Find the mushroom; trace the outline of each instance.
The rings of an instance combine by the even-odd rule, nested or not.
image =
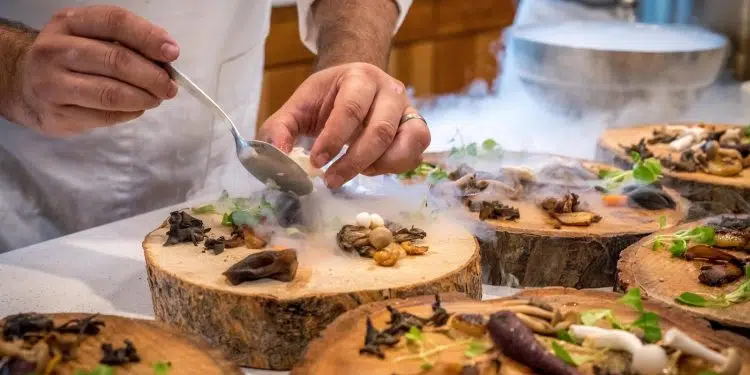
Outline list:
[[[621,330],[607,329],[592,326],[578,325],[571,325],[569,328],[571,334],[576,338],[589,340],[593,345],[599,348],[603,348],[628,351],[632,356],[632,368],[637,374],[644,375],[654,375],[661,374],[668,364],[668,359],[665,351],[660,346],[652,344],[643,345],[640,339],[632,333]]]
[[[509,175],[522,182],[531,182],[535,181],[536,177],[531,169],[525,166],[501,166],[501,172]]]
[[[348,252],[355,251],[361,256],[366,257],[371,257],[373,252],[375,251],[369,240],[369,233],[372,231],[368,228],[353,225],[344,225],[337,234],[336,238],[338,246],[343,250]]]
[[[407,255],[421,255],[427,252],[429,248],[427,245],[421,245],[423,244],[417,245],[410,241],[405,241],[399,244],[403,249]]]
[[[745,236],[742,232],[736,230],[726,229],[720,229],[716,231],[714,239],[714,246],[721,248],[734,248],[739,249],[744,247],[747,242],[747,238]]]
[[[671,328],[664,334],[663,341],[664,345],[668,347],[696,357],[701,358],[719,367],[716,371],[721,375],[736,375],[740,373],[742,367],[742,363],[739,354],[735,348],[729,348],[720,353],[714,351],[693,339],[676,328]]]
[[[233,265],[228,269],[223,274],[232,285],[237,285],[243,282],[267,278],[285,282],[288,282],[294,279],[298,266],[296,250],[292,249],[284,249],[282,250],[272,250],[264,251],[252,254]]]
[[[593,223],[599,222],[602,217],[593,213],[584,211],[579,212],[557,213],[550,213],[550,215],[564,225],[573,226],[587,226]]]
[[[722,146],[727,145],[735,145],[741,143],[741,136],[742,128],[736,127],[738,128],[732,128],[728,129],[720,136],[719,141]]]
[[[699,281],[704,284],[710,286],[720,286],[735,281],[744,275],[743,269],[732,263],[727,263],[723,264],[709,264],[701,266],[700,270]]]
[[[465,313],[461,314],[457,314],[451,317],[449,323],[451,327],[470,336],[477,337],[482,337],[487,332],[486,319],[480,314],[474,314]]]
[[[383,249],[394,241],[393,233],[385,227],[377,227],[370,231],[368,236],[370,244],[377,250]]]
[[[683,151],[689,148],[693,143],[696,139],[693,134],[684,134],[675,140],[669,143],[669,147],[676,151]]]
[[[513,200],[520,198],[523,194],[523,186],[520,184],[514,187],[504,182],[493,180],[485,180],[477,180],[475,186],[485,194],[492,196],[507,198]]]

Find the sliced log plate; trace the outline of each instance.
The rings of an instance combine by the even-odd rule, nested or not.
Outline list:
[[[693,173],[683,172],[676,172],[663,168],[663,183],[677,191],[692,202],[689,219],[696,219],[714,214],[737,213],[750,213],[750,170],[745,169],[736,177],[725,177],[712,175],[700,172]],[[627,146],[638,143],[642,138],[650,138],[653,130],[668,124],[653,124],[651,125],[640,125],[632,127],[607,129],[599,138],[596,159],[608,163],[613,163],[623,168],[630,168],[632,161],[629,154],[620,146]],[[675,160],[679,159],[679,153],[672,151],[666,144],[648,145],[653,154],[659,157],[666,157],[671,154]],[[723,124],[707,124],[714,126],[719,130],[738,126]],[[668,125],[691,125],[699,122],[691,123],[671,123]]]
[[[223,350],[230,358],[242,366],[287,371],[299,358],[305,346],[341,313],[366,303],[392,298],[453,291],[465,293],[477,299],[481,299],[481,285],[478,244],[473,235],[461,226],[444,222],[439,219],[422,228],[427,232],[426,242],[431,246],[426,255],[402,258],[394,267],[381,267],[374,264],[373,260],[345,253],[334,246],[329,249],[298,249],[299,266],[295,279],[289,283],[265,279],[233,286],[221,274],[231,265],[257,250],[242,248],[226,249],[220,256],[202,252],[203,245],[181,244],[164,248],[167,228],[162,226],[147,236],[143,244],[155,312],[158,319],[205,338],[212,345]],[[216,236],[229,236],[229,228],[220,226],[221,214],[197,215]]]
[[[97,335],[86,337],[76,352],[76,357],[70,361],[61,363],[57,368],[55,374],[60,375],[74,375],[78,370],[91,371],[97,367],[102,356],[101,344],[110,343],[115,348],[123,347],[126,339],[131,341],[135,347],[140,358],[140,362],[119,366],[112,366],[117,374],[154,375],[153,365],[158,362],[167,362],[171,364],[169,374],[202,375],[242,375],[241,370],[219,351],[208,346],[205,341],[193,335],[188,335],[156,321],[129,318],[107,315],[99,315],[96,319],[104,321],[105,325]],[[73,313],[60,313],[56,314],[44,314],[53,320],[56,326],[73,319],[85,318],[91,314]]]
[[[659,229],[659,218],[665,215],[667,227],[671,227],[683,221],[687,213],[689,203],[672,190],[666,189],[678,204],[675,210],[649,210],[626,207],[603,206],[601,194],[590,189],[584,192],[573,189],[569,191],[579,193],[581,201],[590,206],[592,211],[603,217],[601,221],[586,227],[563,226],[559,229],[553,228],[554,221],[533,201],[506,201],[502,202],[519,209],[520,219],[515,221],[489,220],[483,222],[495,231],[495,237],[480,238],[482,258],[482,274],[484,283],[494,285],[506,285],[514,283],[517,278],[519,286],[530,287],[558,286],[581,288],[591,288],[608,287],[614,285],[617,261],[621,251],[641,238]],[[584,160],[579,160],[584,167],[598,174],[600,169],[611,169],[615,166]],[[426,155],[425,160],[438,164],[448,155],[443,153]],[[535,158],[566,158],[558,155],[534,154]],[[555,191],[558,198],[568,190]]]
[[[668,250],[664,249],[653,251],[649,243],[656,235],[673,233],[679,230],[690,228],[703,224],[714,219],[709,218],[657,232],[641,240],[624,250],[618,265],[618,279],[617,288],[623,290],[636,286],[652,299],[705,318],[729,326],[750,328],[750,301],[723,308],[690,307],[677,303],[674,299],[684,292],[689,292],[716,295],[732,291],[741,283],[743,279],[738,280],[720,287],[710,287],[699,282],[700,266],[705,263],[698,261],[689,261],[671,256]],[[741,258],[748,258],[750,254],[737,251],[726,251]]]
[[[371,356],[360,356],[358,350],[363,344],[367,316],[371,317],[375,326],[379,328],[385,326],[389,318],[385,303],[377,302],[349,311],[341,316],[322,333],[321,337],[311,343],[302,359],[292,371],[292,375],[335,374],[390,375],[396,373],[402,374],[419,373],[418,361],[415,369],[414,362],[392,362],[387,360],[380,360]],[[644,300],[644,309],[657,313],[661,318],[662,331],[674,326],[702,343],[716,350],[720,350],[728,346],[734,346],[741,352],[750,352],[750,341],[744,338],[725,331],[713,331],[706,321],[692,316],[682,311],[670,308],[652,301]],[[637,316],[631,308],[617,301],[622,295],[610,292],[584,291],[567,288],[550,287],[523,291],[515,296],[536,299],[554,305],[566,305],[577,311],[601,308],[612,309],[616,317],[624,321],[634,321]],[[457,312],[489,314],[497,310],[496,304],[509,298],[478,302],[457,294],[447,294],[441,296],[444,308],[449,312]],[[425,316],[430,316],[433,297],[423,296],[387,302],[398,309]],[[529,370],[511,362],[502,365],[502,374],[530,374]],[[750,374],[750,358],[744,358],[743,375]]]

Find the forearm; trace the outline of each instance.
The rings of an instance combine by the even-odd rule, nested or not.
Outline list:
[[[315,65],[316,71],[332,66],[346,63],[363,62],[375,65],[385,70],[387,66],[393,32],[399,15],[399,9],[394,0],[317,0],[313,5],[312,11],[314,20],[318,26],[319,30],[317,42],[318,53]]]
[[[15,122],[19,121],[18,116],[20,96],[20,89],[18,84],[20,72],[18,71],[19,61],[25,52],[34,40],[38,32],[22,24],[0,18],[0,116]]]

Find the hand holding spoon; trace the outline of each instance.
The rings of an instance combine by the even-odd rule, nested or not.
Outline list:
[[[215,114],[224,119],[231,125],[230,129],[235,141],[236,150],[238,158],[247,171],[263,183],[268,185],[272,180],[281,190],[292,192],[300,196],[310,194],[313,190],[313,183],[303,168],[282,151],[269,143],[253,140],[248,141],[241,136],[236,126],[228,115],[221,109],[219,105],[185,75],[169,64],[165,64],[165,68],[170,75],[179,85],[183,87],[202,103],[213,110]]]

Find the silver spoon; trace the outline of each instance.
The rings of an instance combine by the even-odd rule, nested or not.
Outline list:
[[[219,105],[184,74],[169,64],[163,65],[172,78],[205,105],[212,109],[220,117],[225,119],[231,126],[230,130],[234,138],[238,158],[247,171],[263,183],[267,184],[272,180],[281,190],[293,192],[300,196],[310,194],[313,190],[313,183],[303,168],[282,151],[269,143],[253,140],[248,141],[241,136],[236,126],[228,115],[221,109]]]

